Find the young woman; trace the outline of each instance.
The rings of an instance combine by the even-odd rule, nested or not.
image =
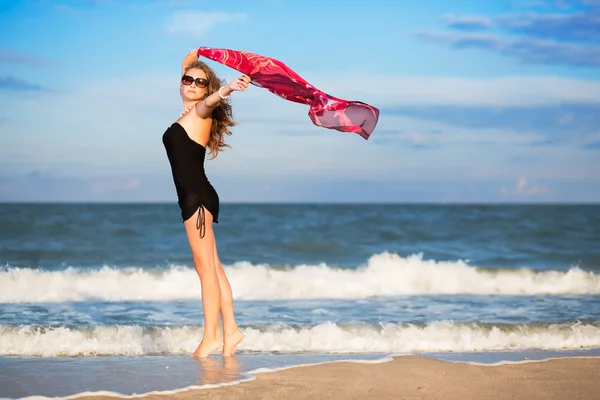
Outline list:
[[[205,175],[204,162],[207,150],[212,154],[212,158],[216,157],[220,149],[229,146],[224,143],[224,136],[231,134],[229,128],[235,125],[228,99],[233,91],[245,91],[251,79],[245,74],[228,85],[223,85],[211,68],[199,60],[195,48],[183,59],[180,87],[180,93],[183,103],[184,109],[180,116],[165,132],[162,139],[170,163],[182,218],[193,257],[194,266],[199,276],[201,284],[204,315],[204,334],[201,342],[193,354],[194,357],[205,357],[221,348],[224,356],[233,355],[237,346],[244,337],[235,320],[231,288],[218,257],[212,222],[218,223],[219,196]],[[222,337],[219,328],[219,314],[222,318],[223,330]]]

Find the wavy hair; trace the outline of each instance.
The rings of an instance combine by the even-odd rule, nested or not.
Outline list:
[[[232,108],[229,99],[221,100],[219,104],[213,109],[211,116],[213,120],[211,126],[211,131],[207,146],[212,154],[211,159],[216,158],[220,150],[230,146],[224,142],[225,135],[231,135],[230,127],[237,125],[233,118]],[[184,75],[191,69],[199,69],[205,72],[208,82],[206,93],[201,100],[218,91],[220,87],[225,85],[225,82],[221,81],[210,67],[205,63],[201,61],[195,61],[184,68]]]

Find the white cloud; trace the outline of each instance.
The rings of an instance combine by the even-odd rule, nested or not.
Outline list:
[[[527,179],[525,178],[520,178],[517,183],[517,193],[522,193],[525,188],[527,185]]]
[[[485,29],[492,28],[493,24],[490,18],[474,15],[465,15],[457,16],[452,14],[448,14],[441,18],[441,22],[447,25],[454,26],[460,26],[468,28],[474,28]]]
[[[203,37],[206,33],[218,25],[235,21],[240,21],[246,19],[246,14],[242,13],[204,12],[179,11],[174,13],[167,23],[166,29],[168,33],[187,35],[191,34],[199,38]]]
[[[456,78],[413,76],[388,76],[371,74],[367,75],[356,72],[329,76],[315,77],[312,84],[329,93],[339,93],[335,96],[356,99],[382,106],[401,105],[447,105],[504,107],[515,106],[555,105],[566,103],[600,103],[600,80],[589,80],[556,76],[513,76],[490,78]],[[368,85],[355,85],[354,82],[368,82]]]
[[[538,185],[529,185],[527,178],[522,177],[517,180],[514,191],[512,191],[503,186],[500,190],[500,195],[505,196],[534,197],[532,196],[545,197],[554,195],[554,191],[546,186]]]
[[[413,130],[404,132],[385,134],[385,139],[392,140],[397,140],[397,141],[415,145],[436,145],[450,142],[451,141],[459,136],[456,132],[449,134],[451,130],[446,130],[446,134],[430,133],[423,131],[417,131]],[[419,123],[419,121],[410,118],[406,118],[402,126],[411,125],[415,125]],[[402,118],[397,118],[397,120],[402,120]]]
[[[321,179],[409,179],[417,175],[421,179],[448,179],[460,177],[467,179],[504,179],[523,173],[532,179],[570,179],[595,175],[593,153],[564,148],[531,148],[523,145],[537,138],[534,133],[508,131],[498,128],[466,128],[422,119],[383,114],[371,139],[367,141],[354,134],[343,133],[314,126],[307,115],[308,107],[283,100],[261,88],[252,87],[246,92],[233,94],[234,115],[240,124],[226,141],[234,148],[227,149],[214,161],[207,161],[207,175],[223,178],[293,179],[297,177]],[[14,134],[0,136],[0,153],[8,168],[23,173],[36,168],[64,171],[81,176],[112,175],[137,176],[141,174],[168,176],[169,170],[161,140],[162,133],[177,118],[182,107],[178,89],[178,70],[172,74],[126,77],[75,85],[73,91],[47,94],[34,98],[17,98],[7,103],[5,113],[14,116],[4,122],[3,129]],[[377,85],[361,85],[362,91],[357,90],[354,84],[357,80],[346,75],[337,77],[313,77],[314,85],[338,97],[366,101],[371,97],[380,106],[399,101],[391,95],[376,97]],[[410,101],[405,91],[413,93],[417,102],[438,89],[423,76],[421,86],[396,77],[388,87],[389,92],[401,94],[400,101]],[[478,80],[454,79],[449,92],[439,91],[440,101],[451,101]],[[420,151],[398,145],[381,145],[385,140],[409,144],[438,144],[439,149]],[[509,164],[511,156],[528,157],[538,154],[538,162],[528,164],[522,173],[523,166]],[[229,81],[238,75],[236,71],[217,65],[216,71]],[[37,112],[37,118],[26,118],[28,111],[41,101],[45,104]],[[493,79],[491,83],[481,80],[482,84],[505,90],[507,99],[513,95]],[[526,186],[534,194],[544,194],[544,187]],[[560,159],[570,167],[565,169],[561,163],[544,160]],[[478,104],[478,94],[466,99]],[[526,85],[527,78],[514,78]]]

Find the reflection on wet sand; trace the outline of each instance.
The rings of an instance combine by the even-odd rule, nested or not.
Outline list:
[[[240,373],[241,367],[239,360],[234,356],[227,356],[229,357],[210,358],[212,357],[200,358],[195,358],[199,366],[199,377],[197,385],[216,384],[222,384],[242,379],[244,375]]]

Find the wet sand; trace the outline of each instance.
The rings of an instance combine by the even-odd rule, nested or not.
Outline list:
[[[257,373],[256,379],[229,386],[214,388],[191,389],[169,394],[155,394],[139,397],[145,399],[185,400],[198,399],[398,399],[459,399],[463,400],[542,399],[546,400],[559,399],[598,399],[600,395],[600,357],[589,357],[565,358],[499,365],[477,365],[436,360],[420,356],[400,356],[389,362],[373,363],[335,362],[318,365],[296,367],[273,372]],[[109,400],[117,397],[93,395],[77,397],[81,400]]]

